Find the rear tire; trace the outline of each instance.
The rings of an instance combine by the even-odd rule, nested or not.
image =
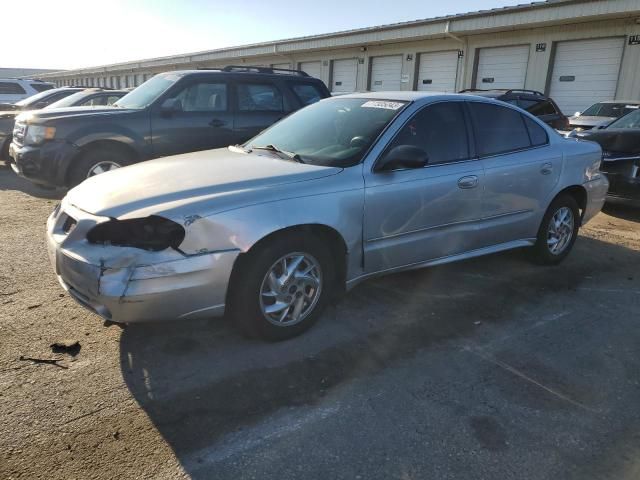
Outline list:
[[[108,146],[106,147],[96,147],[84,152],[71,168],[69,176],[68,188],[73,188],[89,177],[115,169],[129,165],[131,161],[130,155],[121,149]]]
[[[230,316],[245,335],[252,337],[258,336],[271,341],[279,341],[299,335],[311,327],[318,319],[335,289],[336,270],[329,250],[319,239],[296,232],[274,238],[239,258],[230,282],[229,305]]]
[[[571,195],[561,194],[552,202],[544,216],[539,229],[536,243],[533,249],[533,259],[536,263],[544,265],[556,265],[563,261],[569,254],[577,238],[580,221],[580,212],[577,202]]]

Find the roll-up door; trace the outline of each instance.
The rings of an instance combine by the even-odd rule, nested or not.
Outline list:
[[[402,64],[402,55],[389,56],[372,57],[370,91],[394,91],[401,90]]]
[[[420,54],[419,59],[417,90],[424,91],[447,92],[454,92],[456,88],[456,84],[458,61],[458,51],[446,51],[444,52],[438,52],[424,53]]]
[[[524,88],[525,84],[529,54],[530,49],[529,45],[520,45],[516,46],[484,48],[480,49],[476,74],[475,88],[484,89],[517,89]]]

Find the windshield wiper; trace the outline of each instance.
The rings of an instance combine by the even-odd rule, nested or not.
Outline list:
[[[300,155],[293,152],[284,151],[271,144],[263,146],[252,146],[250,150],[265,150],[285,155],[289,159],[296,161],[300,163],[305,163],[300,156]]]

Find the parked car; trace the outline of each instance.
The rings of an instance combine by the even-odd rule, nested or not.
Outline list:
[[[612,202],[621,202],[640,205],[640,110],[636,109],[616,120],[604,128],[577,132],[572,132],[571,136],[584,140],[596,142],[601,146],[603,153],[601,170],[606,174],[610,183],[607,199]]]
[[[0,109],[6,108],[10,105],[43,91],[54,88],[53,84],[39,80],[31,79],[5,78],[0,78]]]
[[[49,90],[14,104],[16,111],[0,112],[0,159],[11,164],[12,160],[8,152],[12,139],[12,134],[15,124],[15,118],[19,113],[39,109],[65,108],[82,106],[93,107],[110,105],[129,92],[128,91],[99,88],[67,87]]]
[[[576,112],[573,116],[569,118],[569,128],[579,130],[589,130],[595,127],[604,127],[619,118],[639,108],[640,102],[636,101],[606,101],[596,103],[582,112]]]
[[[47,221],[49,255],[63,287],[84,306],[117,323],[216,316],[226,312],[248,332],[272,339],[290,338],[311,326],[334,295],[376,275],[460,260],[519,247],[530,247],[537,262],[556,265],[570,253],[580,226],[590,220],[603,206],[608,182],[599,172],[601,149],[597,144],[566,139],[532,115],[508,104],[474,96],[412,92],[380,92],[328,98],[296,112],[242,145],[159,159],[92,177],[70,191]]]
[[[28,117],[22,116],[17,118],[10,155],[14,158],[17,173],[37,183],[50,186],[68,187],[76,185],[88,177],[111,169],[154,158],[193,151],[212,149],[243,142],[290,113],[308,104],[330,95],[324,83],[300,71],[287,71],[253,67],[227,67],[221,70],[175,71],[157,75],[116,102],[113,106],[100,109],[79,108],[36,112]]]
[[[515,105],[534,115],[553,128],[557,130],[567,130],[569,126],[569,122],[567,117],[562,112],[555,102],[549,97],[540,92],[534,90],[516,89],[511,89],[507,90],[501,89],[488,90],[472,89],[467,89],[460,92],[491,98]]]

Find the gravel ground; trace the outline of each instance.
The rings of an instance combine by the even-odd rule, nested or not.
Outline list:
[[[560,267],[544,268],[527,263],[523,252],[511,252],[446,266],[389,276],[361,284],[303,337],[274,345],[241,338],[226,320],[127,326],[107,325],[63,294],[47,261],[43,237],[46,218],[57,202],[56,194],[35,188],[0,168],[0,331],[0,478],[93,479],[132,478],[425,479],[639,479],[640,470],[640,210],[609,208],[583,229],[571,256]],[[75,355],[51,352],[50,344],[63,339],[79,340],[81,350]],[[23,358],[60,359],[55,364],[34,362]]]

